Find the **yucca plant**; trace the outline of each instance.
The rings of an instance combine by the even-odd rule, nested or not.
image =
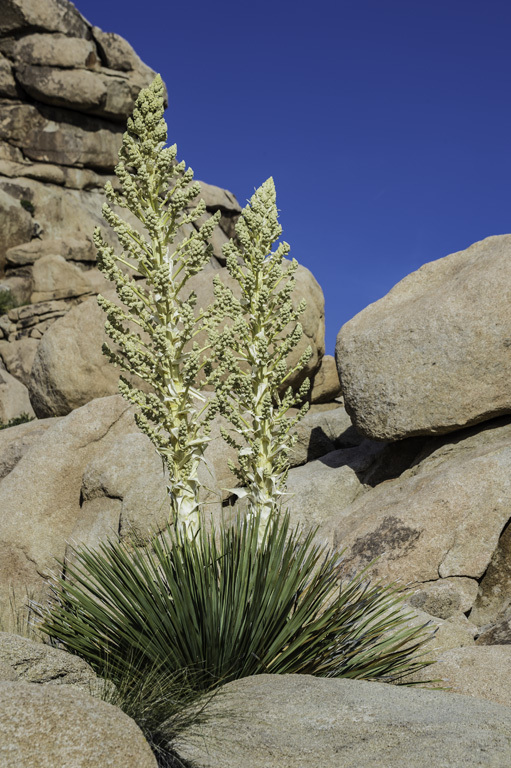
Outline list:
[[[74,564],[54,584],[53,606],[43,614],[42,630],[69,651],[87,660],[101,675],[107,671],[114,684],[134,658],[149,668],[158,663],[165,674],[187,674],[190,685],[197,691],[210,690],[227,681],[260,673],[298,673],[397,682],[404,676],[432,662],[423,661],[422,645],[432,636],[426,625],[410,628],[405,624],[410,617],[400,610],[404,597],[395,587],[368,583],[365,570],[345,583],[340,583],[341,556],[328,553],[314,542],[314,531],[304,533],[290,526],[288,513],[264,524],[263,542],[260,546],[259,517],[248,517],[234,525],[223,525],[211,534],[201,530],[193,542],[171,527],[154,539],[150,548],[137,550],[118,540],[102,544],[97,552],[84,548],[76,550]]]

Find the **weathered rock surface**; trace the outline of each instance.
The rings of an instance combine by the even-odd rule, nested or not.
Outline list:
[[[82,271],[75,265],[66,261],[62,256],[55,254],[41,257],[36,263],[32,271],[33,289],[31,297],[31,303],[35,303],[81,296],[92,293],[92,286],[87,278],[87,274]]]
[[[4,614],[7,609],[11,589],[20,594],[28,593],[35,596],[41,591],[41,576],[53,567],[55,557],[62,559],[66,546],[80,517],[80,491],[84,469],[95,454],[105,449],[122,433],[130,430],[128,407],[118,396],[91,404],[71,415],[70,420],[57,421],[47,430],[24,453],[14,467],[0,482],[0,508],[4,511],[0,520],[0,579],[2,594],[0,598]]]
[[[229,216],[241,213],[241,207],[232,193],[227,190],[220,188],[202,181],[200,183],[201,190],[197,200],[203,200],[206,204],[208,211],[215,212],[219,210],[223,213]],[[231,238],[234,233],[228,233]]]
[[[8,59],[4,56],[0,54],[0,97],[14,98],[18,95],[16,82],[12,73],[12,68]]]
[[[24,264],[18,263],[12,264],[10,251],[8,269],[15,269],[27,266],[43,256],[52,255],[59,255],[66,259],[76,260],[71,258],[71,253],[80,241],[81,260],[96,261],[90,255],[94,250],[91,239],[95,226],[104,226],[100,208],[105,199],[101,192],[95,189],[90,190],[68,189],[54,185],[45,185],[34,179],[5,179],[0,176],[0,188],[9,194],[15,200],[17,205],[22,208],[21,201],[26,200],[29,205],[32,224],[38,227],[39,237],[28,236],[18,242],[17,255],[22,245],[22,253],[32,253],[36,258],[27,258]],[[88,258],[84,259],[85,251],[89,253]]]
[[[37,442],[47,429],[55,423],[55,419],[48,418],[43,420],[34,420],[11,427],[6,429],[0,430],[0,480],[12,471],[16,464],[35,442]]]
[[[17,677],[16,673],[10,665],[0,660],[0,683],[7,682],[16,682],[18,678]]]
[[[6,254],[6,262],[9,267],[17,268],[34,264],[41,257],[57,254],[70,262],[95,263],[96,259],[91,237],[87,236],[82,239],[74,237],[68,237],[64,239],[53,240],[49,238],[43,240],[37,239],[9,249]]]
[[[440,653],[453,648],[469,647],[475,645],[475,638],[477,634],[477,629],[461,612],[444,620],[418,610],[411,605],[412,609],[417,615],[415,622],[429,620],[437,627],[436,634],[429,644],[430,649],[429,658],[436,659]],[[438,672],[431,667],[429,668],[430,677],[434,679]]]
[[[21,201],[8,194],[5,190],[0,189],[0,209],[2,212],[2,225],[0,229],[0,269],[5,265],[5,254],[7,250],[24,242],[31,239],[34,231],[34,226],[32,217],[28,211],[21,205]]]
[[[73,37],[60,33],[36,33],[25,35],[18,39],[14,38],[10,43],[4,44],[13,60],[17,62],[23,62],[31,66],[47,66],[63,68],[91,68],[98,63],[97,51],[93,41],[85,38]]]
[[[24,385],[5,370],[0,369],[0,423],[5,423],[24,414],[34,418],[34,412],[30,402],[28,390]]]
[[[13,367],[12,373],[21,379],[28,386],[30,379],[30,374],[37,347],[37,341],[58,317],[62,317],[72,306],[77,304],[83,297],[70,297],[66,300],[56,300],[27,304],[11,309],[1,320],[1,326],[5,337],[9,343],[0,343],[1,354],[7,368]]]
[[[375,439],[397,439],[413,435],[446,433],[511,411],[511,397],[508,384],[511,373],[511,358],[508,352],[511,334],[511,234],[486,238],[469,248],[423,266],[396,285],[385,297],[366,308],[342,328],[337,339],[336,358],[346,405],[356,427],[364,434]]]
[[[157,768],[156,759],[138,726],[118,708],[69,686],[42,685],[26,683],[5,682],[0,684],[0,762],[4,768],[19,768],[23,766],[65,766],[69,768],[105,768],[119,766],[126,768]]]
[[[104,331],[105,313],[99,306],[95,297],[91,297],[86,301],[73,308],[63,317],[57,320],[45,334],[38,347],[31,370],[30,391],[31,400],[35,413],[41,418],[49,416],[61,416],[95,399],[115,394],[118,390],[119,371],[105,357],[102,352],[102,343],[109,341]]]
[[[62,419],[53,419],[46,429],[46,420],[23,425],[0,432],[0,476],[0,508],[3,512],[0,518],[0,617],[9,617],[9,599],[13,589],[16,595],[28,594],[35,599],[44,592],[43,579],[55,566],[54,558],[65,559],[68,543],[94,545],[118,535],[122,538],[134,535],[142,542],[150,530],[161,530],[168,520],[169,510],[161,459],[148,439],[135,425],[132,407],[118,395],[91,402]],[[211,514],[220,514],[220,496],[213,468],[201,467],[200,480],[205,490],[202,498]]]
[[[503,531],[488,567],[480,583],[478,593],[470,615],[472,621],[480,626],[492,624],[511,616],[511,526],[508,522]]]
[[[2,15],[0,22],[0,34],[7,34],[33,28],[47,32],[61,32],[76,37],[88,37],[88,26],[73,4],[64,0],[38,0],[34,2],[30,0],[3,0]]]
[[[83,542],[92,547],[97,546],[99,542],[117,533],[123,538],[133,534],[143,541],[151,529],[155,529],[155,520],[161,525],[169,518],[169,506],[167,492],[168,476],[164,473],[161,459],[146,436],[134,427],[134,420],[129,427],[135,430],[121,436],[101,453],[97,453],[84,469],[80,493],[81,501],[81,513],[80,520],[72,535],[72,540]],[[216,486],[215,466],[200,466],[199,475],[203,487],[202,498],[211,514],[218,512],[220,499]],[[115,502],[117,506],[114,528],[109,531],[105,527],[104,502]],[[91,520],[95,523],[92,535],[86,530]],[[128,411],[133,419],[133,408]],[[104,529],[98,531],[98,525]]]
[[[147,65],[143,63],[130,44],[118,34],[109,32],[105,32],[98,27],[94,26],[91,30],[92,37],[96,44],[99,53],[106,66],[110,69],[122,72],[134,72],[143,77],[154,73]]]
[[[30,380],[30,374],[37,346],[37,339],[26,338],[10,343],[6,341],[0,341],[0,356],[8,372],[27,387]]]
[[[415,674],[409,679],[419,681],[429,678],[440,678],[451,688],[453,692],[505,705],[511,707],[511,645],[501,645],[483,646],[474,645],[463,647],[453,648],[441,652],[436,663]]]
[[[104,69],[100,72],[80,69],[63,69],[59,67],[37,66],[22,64],[15,68],[15,76],[18,83],[30,96],[39,101],[52,106],[68,108],[117,121],[124,120],[131,114],[138,93],[142,87],[147,87],[154,78],[155,73],[150,70],[144,78],[137,78],[137,82],[131,82],[129,76]]]
[[[313,380],[311,391],[311,403],[322,403],[331,402],[341,394],[341,388],[337,369],[334,356],[329,355],[325,355],[322,359],[320,368],[316,373]]]
[[[476,641],[476,645],[511,645],[511,619],[503,619],[483,628]]]
[[[86,116],[74,113],[69,110],[42,104],[35,105],[27,103],[6,100],[0,103],[2,114],[0,122],[0,139],[20,149],[25,158],[41,163],[49,163],[91,168],[103,172],[107,171],[111,173],[115,165],[122,136],[122,126],[118,126],[100,117]],[[22,168],[18,172],[22,177]]]
[[[385,580],[418,583],[449,579],[451,588],[456,589],[456,578],[480,579],[487,569],[509,517],[511,498],[510,466],[511,462],[511,423],[507,416],[488,425],[473,428],[457,435],[431,441],[413,466],[396,479],[381,483],[355,500],[338,518],[335,543],[348,548],[347,558],[352,567],[358,569],[376,557],[380,558],[374,567],[373,574]],[[466,582],[458,582],[460,604],[466,608]]]
[[[454,614],[445,620],[417,608],[413,605],[408,593],[405,602],[401,603],[400,612],[405,620],[405,627],[419,627],[424,628],[424,644],[423,649],[426,653],[423,660],[435,661],[441,652],[455,648],[474,646],[478,630],[467,618],[463,613]],[[438,670],[431,671],[432,667],[428,666],[423,675],[424,680],[434,679],[439,676]],[[386,634],[390,637],[391,633]]]
[[[318,537],[332,547],[339,525],[339,521],[355,499],[364,494],[366,490],[363,483],[363,477],[382,447],[369,440],[361,446],[336,450],[306,464],[302,467],[290,469],[286,488],[290,496],[285,496],[285,504],[291,514],[293,523],[304,525],[306,528],[319,526]],[[342,549],[346,546],[343,541],[337,541],[335,545]]]
[[[176,741],[178,754],[200,768],[279,768],[295,768],[302,765],[311,768],[419,768],[432,765],[454,768],[504,768],[511,756],[511,708],[490,702],[437,691],[399,688],[395,686],[354,680],[318,678],[300,675],[260,675],[227,684],[209,706],[210,719],[197,730],[186,730]]]
[[[315,459],[342,447],[352,447],[343,443],[347,431],[353,428],[351,422],[344,408],[339,404],[334,404],[338,406],[325,411],[317,410],[313,405],[303,418],[296,426],[297,441],[290,455],[290,465],[294,467]],[[364,439],[360,437],[359,442]]]
[[[457,614],[463,614],[471,609],[477,596],[479,586],[477,580],[463,577],[441,578],[431,582],[423,583],[410,600],[410,604],[442,619],[446,619]]]
[[[88,693],[93,689],[97,681],[96,675],[90,666],[81,658],[43,643],[34,641],[22,636],[5,632],[0,632],[0,661],[10,667],[14,673],[17,680],[27,683],[36,683],[58,685],[68,684],[80,687]]]

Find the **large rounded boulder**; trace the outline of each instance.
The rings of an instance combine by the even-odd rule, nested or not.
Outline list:
[[[106,768],[110,766],[122,766],[126,768],[156,768],[157,763],[150,747],[137,724],[117,707],[70,686],[56,686],[31,683],[6,682],[0,684],[0,764],[5,768],[20,768],[24,766],[65,766],[69,768]]]
[[[412,689],[361,680],[319,678],[306,675],[258,675],[228,683],[208,706],[208,721],[185,729],[177,738],[175,746],[180,758],[199,768],[294,768],[301,766],[316,768],[422,768],[429,765],[456,768],[502,768],[508,764],[511,751],[511,708],[489,701],[438,691]]]
[[[445,433],[511,412],[511,353],[511,234],[486,238],[465,250],[427,264],[398,283],[384,298],[370,305],[342,327],[337,339],[336,358],[346,407],[356,427],[366,436],[381,440],[394,440],[409,436]]]

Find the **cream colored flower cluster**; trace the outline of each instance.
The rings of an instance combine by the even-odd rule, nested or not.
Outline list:
[[[308,406],[304,404],[292,418],[287,417],[289,409],[303,402],[309,388],[308,378],[296,393],[284,385],[291,375],[304,367],[312,353],[308,347],[295,366],[288,369],[287,358],[302,338],[302,326],[296,321],[305,308],[305,302],[294,308],[291,300],[297,263],[294,259],[286,269],[283,263],[290,247],[285,241],[272,250],[282,231],[278,221],[274,181],[271,177],[255,192],[236,225],[237,244],[233,239],[223,247],[227,268],[239,289],[239,298],[215,276],[214,281],[216,301],[210,313],[216,322],[209,338],[218,364],[209,377],[215,384],[217,407],[233,427],[233,433],[223,429],[224,439],[238,451],[239,466],[230,466],[243,488],[236,493],[247,498],[249,514],[260,516],[262,538],[267,524],[285,490],[289,453],[296,439],[291,429],[304,415]]]
[[[286,358],[303,336],[298,318],[305,305],[294,308],[291,299],[296,261],[285,270],[282,262],[290,247],[285,243],[271,250],[281,233],[272,178],[258,189],[236,223],[236,238],[224,247],[229,273],[240,289],[234,292],[215,278],[215,303],[205,311],[195,312],[196,296],[185,288],[190,277],[200,272],[211,257],[210,239],[220,214],[209,217],[198,229],[190,226],[207,212],[204,201],[194,202],[201,189],[184,163],[176,163],[176,146],[166,147],[167,127],[164,118],[164,86],[158,75],[150,87],[141,91],[124,135],[116,169],[117,189],[107,183],[103,216],[115,233],[123,251],[119,255],[97,228],[94,236],[100,270],[113,283],[122,306],[99,295],[97,300],[107,315],[105,330],[114,345],[102,348],[111,361],[129,375],[120,375],[120,393],[137,407],[136,420],[139,427],[153,442],[169,472],[170,516],[180,533],[193,539],[201,523],[198,470],[208,442],[211,417],[219,410],[229,420],[233,430],[223,433],[226,440],[238,449],[239,467],[233,468],[248,498],[250,514],[261,514],[262,532],[285,487],[288,455],[293,443],[292,427],[305,411],[288,419],[287,411],[306,397],[308,379],[298,393],[282,389],[292,372],[304,366],[311,352],[307,350],[292,371],[287,369]],[[207,383],[215,384],[215,398],[207,398],[203,390]],[[205,330],[209,342],[201,348],[195,338]],[[127,208],[126,219],[120,213]]]

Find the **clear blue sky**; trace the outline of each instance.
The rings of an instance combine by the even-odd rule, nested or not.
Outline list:
[[[144,61],[161,74],[169,89],[169,138],[198,178],[233,191],[242,205],[268,176],[274,176],[284,238],[291,244],[292,255],[312,271],[324,291],[326,303],[326,352],[332,354],[339,328],[367,305],[383,296],[396,282],[425,263],[466,247],[488,236],[511,232],[511,3],[507,0],[317,0],[308,3],[286,0],[260,0],[256,3],[152,0],[129,4],[121,0],[77,0],[76,6],[91,23],[126,37]]]

